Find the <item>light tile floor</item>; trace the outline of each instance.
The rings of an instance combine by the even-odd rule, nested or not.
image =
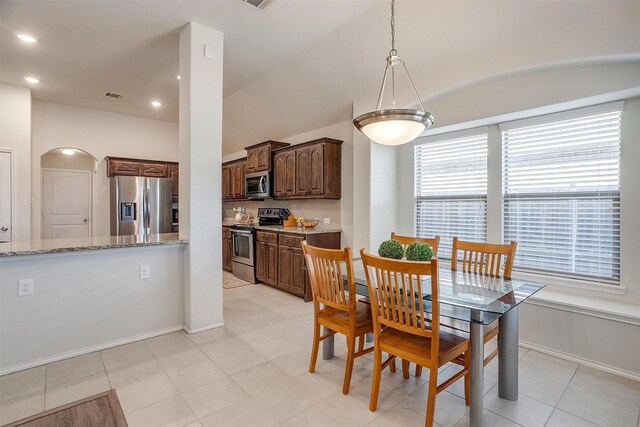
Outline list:
[[[356,360],[350,394],[346,396],[341,394],[346,348],[344,339],[336,338],[336,358],[330,361],[318,360],[317,373],[308,374],[312,326],[312,304],[262,285],[224,289],[225,327],[190,335],[178,332],[61,361],[0,377],[0,425],[112,388],[116,389],[130,426],[226,426],[424,426],[427,372],[420,378],[403,379],[399,370],[395,375],[386,370],[382,379],[378,410],[374,414],[368,410],[372,363],[370,355]],[[500,399],[497,394],[497,360],[485,369],[485,426],[583,426],[640,427],[640,383],[522,348],[520,354],[520,398],[516,403]],[[468,407],[464,404],[462,380],[438,395],[435,418],[438,426],[468,426]],[[442,371],[443,379],[459,367],[447,366]]]

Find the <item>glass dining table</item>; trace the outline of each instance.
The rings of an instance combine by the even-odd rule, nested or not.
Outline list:
[[[458,271],[452,271],[448,263],[439,267],[439,286],[440,320],[442,324],[467,325],[469,334],[471,355],[470,366],[470,426],[475,427],[482,426],[484,370],[484,326],[499,321],[498,349],[499,353],[498,393],[501,398],[512,401],[518,400],[518,339],[519,305],[546,285],[527,280],[490,277]],[[354,262],[354,278],[357,295],[369,296],[364,269],[360,259],[356,258]],[[323,341],[323,359],[331,359],[334,355],[334,343],[333,336]],[[431,301],[430,294],[423,294],[425,312],[431,312]],[[423,285],[423,289],[430,289],[430,285]],[[342,279],[347,280],[345,269]]]

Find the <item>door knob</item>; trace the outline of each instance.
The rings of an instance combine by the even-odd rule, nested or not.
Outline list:
[[[7,227],[4,226],[0,228],[0,231],[5,232],[9,230]]]
[[[84,223],[88,222],[88,220],[86,217],[84,220],[83,218],[83,222],[86,222]]]

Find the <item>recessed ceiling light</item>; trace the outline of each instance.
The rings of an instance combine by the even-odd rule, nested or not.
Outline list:
[[[25,80],[30,83],[34,84],[39,83],[39,80],[36,78],[28,76],[25,76],[24,79]]]
[[[178,75],[175,77],[179,80],[181,80],[181,76],[179,75]]]
[[[152,101],[151,104],[153,107],[158,108],[162,106],[161,102],[157,101]]]
[[[66,148],[61,150],[62,154],[69,155],[73,155],[75,154],[75,150],[68,148]]]
[[[33,37],[29,35],[25,34],[18,34],[17,37],[21,40],[27,43],[36,43],[37,40]]]

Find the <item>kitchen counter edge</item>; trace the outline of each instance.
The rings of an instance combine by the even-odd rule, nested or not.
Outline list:
[[[0,243],[0,259],[5,258],[19,256],[32,255],[99,250],[121,248],[187,244],[188,240],[179,238],[177,233],[168,233],[164,234],[157,234],[145,236],[106,236],[89,238],[71,239],[63,239],[37,240],[7,243]]]
[[[314,228],[307,229],[298,227],[287,227],[280,225],[259,225],[256,223],[243,223],[224,220],[222,226],[225,227],[229,227],[233,225],[248,225],[256,228],[256,230],[261,231],[284,233],[302,235],[322,234],[331,233],[338,233],[342,232],[342,228],[334,228],[323,226],[322,224]]]

